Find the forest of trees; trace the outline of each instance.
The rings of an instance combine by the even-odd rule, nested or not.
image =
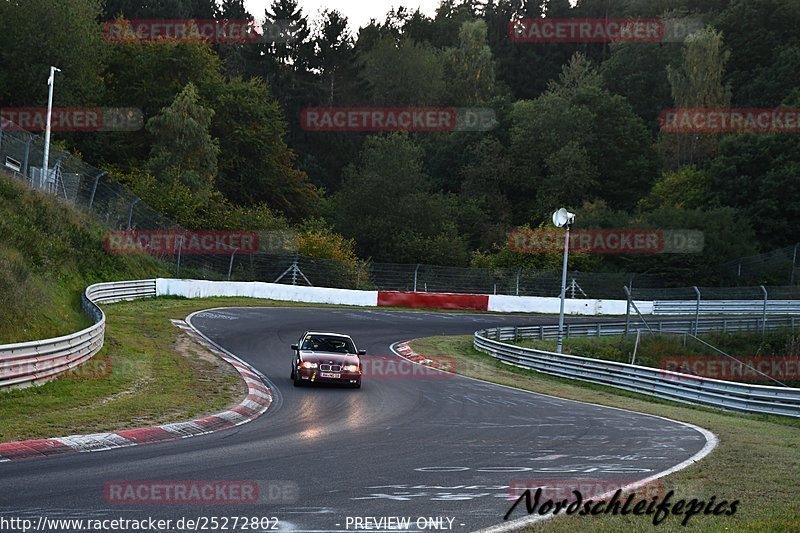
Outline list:
[[[140,107],[147,126],[138,132],[58,133],[55,140],[129,186],[146,201],[187,228],[299,229],[318,255],[461,266],[549,266],[552,258],[509,251],[506,237],[513,228],[547,226],[553,209],[563,206],[578,214],[576,227],[692,229],[705,231],[704,253],[687,255],[577,257],[577,269],[680,272],[713,282],[719,262],[800,242],[800,135],[791,133],[682,134],[661,132],[659,117],[668,108],[800,108],[800,1],[785,0],[577,0],[443,0],[434,17],[401,7],[361,28],[353,28],[343,14],[331,9],[310,20],[296,0],[274,0],[264,13],[247,13],[243,0],[29,0],[0,2],[0,107],[44,106],[47,98],[46,76],[50,65],[60,66],[56,107]],[[498,126],[488,131],[362,133],[305,131],[301,125],[301,111],[311,107],[370,107],[480,107],[494,109]],[[682,42],[560,43],[511,42],[507,32],[510,19],[552,17],[698,17],[704,26]],[[172,42],[111,42],[104,37],[103,22],[117,18],[251,20],[282,28],[277,39],[238,43]]]

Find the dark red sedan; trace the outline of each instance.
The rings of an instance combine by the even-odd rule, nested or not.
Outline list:
[[[294,352],[292,364],[291,378],[295,386],[311,383],[326,383],[345,384],[357,388],[361,388],[362,366],[360,356],[366,354],[366,350],[357,350],[352,338],[346,334],[314,332],[306,332],[297,343],[290,346]]]

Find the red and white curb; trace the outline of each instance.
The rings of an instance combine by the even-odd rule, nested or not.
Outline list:
[[[250,422],[268,410],[272,402],[272,393],[268,387],[266,378],[256,369],[244,362],[221,350],[182,320],[172,320],[173,324],[180,328],[223,360],[232,365],[246,383],[248,390],[247,397],[231,409],[202,418],[184,422],[171,423],[150,427],[114,431],[110,433],[101,433],[4,443],[0,443],[0,462],[4,462],[74,453],[92,452],[193,437],[228,429]]]
[[[445,371],[452,371],[452,366],[450,362],[446,361],[439,361],[428,358],[415,352],[408,344],[414,340],[409,340],[393,345],[393,351],[405,359],[418,364]]]

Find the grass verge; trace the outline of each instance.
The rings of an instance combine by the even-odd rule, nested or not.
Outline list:
[[[675,492],[675,498],[688,500],[695,498],[707,501],[713,496],[730,501],[737,499],[741,502],[736,515],[720,517],[696,515],[683,528],[680,517],[671,516],[658,526],[658,531],[800,531],[800,421],[779,417],[730,414],[703,408],[688,407],[600,386],[546,376],[534,372],[505,365],[473,349],[471,336],[419,338],[410,344],[414,350],[429,357],[444,356],[454,357],[458,373],[505,385],[555,396],[657,415],[691,423],[712,431],[719,439],[719,447],[702,461],[666,478],[666,485]],[[524,530],[529,531],[543,530],[570,533],[580,530],[605,531],[650,531],[654,527],[650,516],[560,516]],[[514,518],[524,516],[524,504],[515,510]]]
[[[137,254],[106,254],[103,247],[103,236],[106,230],[87,214],[66,205],[55,197],[28,189],[25,185],[0,173],[0,298],[0,344],[14,343],[65,335],[89,326],[90,322],[81,310],[81,293],[89,284],[101,281],[149,278],[169,274],[153,257]]]
[[[287,305],[283,303],[239,298],[217,298],[202,300],[160,298],[103,306],[107,316],[105,346],[100,353],[76,371],[40,386],[0,392],[0,412],[2,416],[0,427],[0,442],[82,433],[101,432],[185,420],[219,411],[239,401],[246,393],[244,383],[233,369],[171,324],[170,319],[183,319],[192,312],[218,306]]]

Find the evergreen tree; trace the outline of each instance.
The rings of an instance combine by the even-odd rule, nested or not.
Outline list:
[[[202,198],[210,196],[213,189],[220,149],[217,140],[212,138],[209,132],[214,111],[201,105],[196,87],[190,82],[175,98],[173,103],[147,122],[147,129],[154,139],[150,157],[147,163],[148,170],[162,183],[168,186],[177,183],[187,186],[197,197]]]

